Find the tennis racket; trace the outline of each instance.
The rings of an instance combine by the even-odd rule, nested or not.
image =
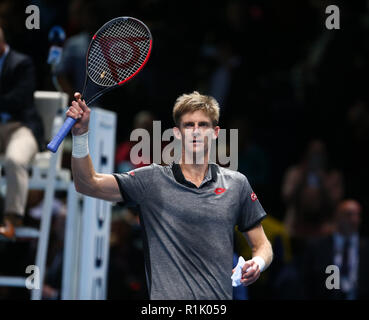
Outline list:
[[[130,17],[119,17],[113,19],[102,26],[93,37],[90,43],[86,56],[86,75],[82,95],[88,105],[100,97],[107,92],[120,86],[135,76],[143,67],[147,62],[151,53],[152,43],[152,37],[149,29],[144,23],[137,19]],[[55,153],[59,146],[71,129],[77,120],[68,116],[62,127],[52,140],[47,146],[47,149]],[[92,86],[97,87],[98,91],[90,98],[85,96],[85,92]]]

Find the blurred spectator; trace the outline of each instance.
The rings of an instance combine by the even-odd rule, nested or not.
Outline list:
[[[233,71],[238,68],[241,62],[241,58],[235,54],[232,45],[228,41],[224,41],[217,44],[215,48],[204,48],[209,52],[206,54],[213,54],[216,61],[216,65],[215,69],[211,75],[209,81],[209,94],[215,97],[219,103],[222,112],[224,112],[224,108],[227,102],[232,82],[233,75]]]
[[[351,104],[345,116],[345,122],[341,128],[336,140],[336,148],[337,152],[334,156],[339,159],[345,178],[345,193],[347,197],[355,197],[362,205],[365,209],[369,207],[369,196],[368,198],[369,189],[366,183],[369,178],[369,127],[369,109],[368,100],[363,97],[357,97]],[[369,234],[369,220],[363,219],[363,231]]]
[[[343,196],[344,189],[342,173],[337,170],[329,168],[327,151],[324,143],[319,140],[313,140],[308,146],[301,163],[291,167],[287,171],[282,186],[282,196],[287,208],[285,223],[287,229],[290,235],[294,237],[306,237],[328,232],[332,229],[329,223],[331,216],[332,210]]]
[[[122,210],[120,209],[120,213],[115,212],[112,217],[109,260],[108,275],[108,299],[124,299],[128,300],[143,299],[148,299],[148,296],[146,284],[144,264],[143,243],[141,235],[141,228],[139,222],[138,212],[132,208],[126,208]]]
[[[263,193],[270,180],[270,161],[268,155],[261,144],[256,141],[256,136],[254,132],[254,122],[252,117],[242,117],[240,116],[231,120],[230,124],[231,128],[238,128],[239,156],[239,171],[247,176],[249,181],[255,188]]]
[[[5,154],[4,164],[7,181],[7,189],[5,203],[4,216],[0,222],[0,236],[4,236],[12,239],[15,235],[14,227],[19,226],[23,223],[27,198],[28,180],[28,176],[27,167],[37,153],[43,146],[42,140],[43,136],[41,120],[33,104],[33,96],[35,88],[35,72],[33,64],[30,58],[10,48],[6,41],[2,28],[0,28],[0,140],[0,152]]]
[[[60,84],[63,89],[69,96],[72,101],[73,99],[75,91],[82,92],[86,71],[86,55],[92,36],[99,26],[97,20],[98,17],[96,1],[76,0],[70,1],[69,12],[69,18],[70,20],[68,28],[79,32],[67,39],[64,45],[61,61],[56,68],[56,73]],[[93,90],[87,94],[90,98],[93,94]]]
[[[361,222],[362,206],[355,200],[344,200],[338,205],[334,218],[335,230],[331,235],[320,238],[312,242],[307,249],[304,264],[304,275],[307,299],[344,299],[348,300],[357,299],[369,299],[369,276],[367,270],[369,270],[369,242],[367,237],[360,236],[359,230]],[[325,272],[328,265],[334,265],[338,267],[340,271],[340,288],[328,290],[326,287],[326,280],[329,275]]]
[[[151,148],[149,157],[146,159],[144,158],[142,162],[138,164],[133,164],[131,160],[130,154],[131,148],[139,142],[127,140],[119,144],[116,151],[115,161],[118,172],[126,172],[136,168],[148,165],[152,163],[152,148]],[[142,111],[135,115],[133,122],[134,124],[134,129],[142,129],[147,130],[150,135],[150,141],[153,137],[153,125],[154,117],[152,113],[148,111]],[[145,154],[141,154],[140,156],[145,157]]]
[[[14,49],[32,57],[33,61],[37,69],[38,65],[35,60],[36,56],[33,54],[35,51],[40,52],[37,50],[46,50],[49,48],[40,46],[44,48],[38,48],[38,45],[35,45],[35,33],[33,33],[33,37],[30,37],[27,33],[28,29],[25,28],[25,19],[28,15],[25,15],[25,9],[27,5],[31,4],[32,1],[20,0],[22,1],[4,0],[0,0],[0,25],[6,32],[6,38],[13,48]]]

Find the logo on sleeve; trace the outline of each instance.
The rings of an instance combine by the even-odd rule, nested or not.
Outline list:
[[[135,172],[133,170],[129,172],[128,172],[131,176],[135,176]]]
[[[257,200],[257,196],[256,196],[255,192],[252,192],[250,196],[252,201],[253,201],[253,202]]]
[[[218,195],[224,193],[226,190],[227,189],[221,188],[217,188],[213,191]]]

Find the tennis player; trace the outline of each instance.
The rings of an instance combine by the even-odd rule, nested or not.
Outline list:
[[[253,257],[244,264],[241,275],[241,283],[246,286],[256,281],[260,275],[271,263],[273,255],[271,246],[260,223],[266,214],[245,176],[240,173],[226,169],[208,161],[208,138],[216,139],[220,129],[218,125],[219,115],[219,106],[214,98],[194,92],[179,97],[176,102],[173,111],[175,137],[181,140],[182,153],[180,161],[164,166],[154,164],[125,173],[117,174],[102,174],[95,172],[88,150],[88,129],[90,110],[82,99],[80,93],[75,93],[75,99],[67,112],[68,116],[78,120],[72,129],[73,138],[72,169],[76,190],[84,195],[115,202],[122,202],[126,205],[138,205],[140,209],[140,219],[144,236],[146,277],[150,299],[181,299],[185,300],[204,299],[232,299],[232,279],[233,236],[235,225],[243,232],[252,249]],[[199,161],[193,161],[193,155],[203,154]]]

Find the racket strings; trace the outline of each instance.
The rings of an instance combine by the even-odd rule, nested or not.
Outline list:
[[[96,39],[100,47],[95,46],[93,53],[101,56],[101,53],[104,57],[102,66],[97,65],[90,70],[95,72],[96,76],[101,77],[97,81],[103,85],[107,85],[114,84],[122,79],[129,76],[130,72],[129,67],[133,67],[134,63],[138,60],[139,53],[137,49],[137,45],[133,43],[133,48],[129,36],[124,32],[125,30],[121,28],[121,30],[113,28],[109,28],[107,32]],[[101,67],[106,70],[101,72]],[[136,52],[132,51],[135,47]],[[106,63],[103,62],[105,58]],[[126,62],[132,62],[129,64]]]
[[[95,40],[91,45],[88,57],[88,66],[87,66],[89,77],[96,83],[102,86],[111,86],[123,81],[133,75],[143,64],[150,50],[150,42],[151,38],[149,32],[145,26],[134,20],[130,19],[121,19],[112,23],[97,34]]]

